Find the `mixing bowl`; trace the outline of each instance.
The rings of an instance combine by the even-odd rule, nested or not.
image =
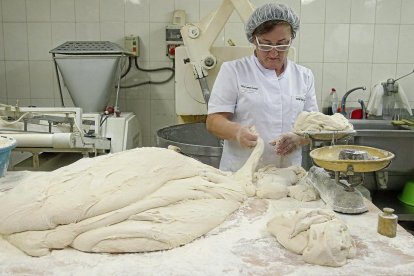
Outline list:
[[[0,177],[4,176],[7,170],[11,151],[16,145],[16,141],[15,139],[10,137],[0,136]]]
[[[402,193],[398,196],[399,200],[404,203],[411,206],[414,206],[414,180],[412,180],[405,183]]]

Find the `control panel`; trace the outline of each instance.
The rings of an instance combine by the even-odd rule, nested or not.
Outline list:
[[[125,50],[138,57],[140,53],[139,48],[139,37],[135,35],[129,35],[124,37],[124,46]]]

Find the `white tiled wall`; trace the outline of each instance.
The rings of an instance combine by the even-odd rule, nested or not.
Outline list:
[[[0,102],[23,105],[59,106],[60,102],[54,69],[49,50],[68,40],[108,40],[122,44],[124,35],[135,34],[140,36],[141,55],[138,63],[145,68],[172,66],[172,62],[165,55],[165,40],[164,27],[172,21],[172,12],[176,9],[184,9],[187,13],[187,22],[197,22],[219,5],[220,0],[0,0]],[[336,88],[340,97],[352,87],[363,86],[371,87],[376,83],[408,73],[414,69],[414,0],[279,0],[289,5],[301,16],[301,29],[294,43],[297,48],[298,62],[312,69],[315,75],[318,100],[321,107],[327,105],[328,93],[332,87]],[[176,123],[174,106],[174,82],[161,85],[147,85],[121,91],[120,109],[124,111],[134,111],[138,116],[142,126],[145,145],[154,145],[154,133],[159,128]],[[233,14],[225,28],[216,40],[215,45],[224,45],[230,37],[237,45],[246,45],[242,23],[236,14]],[[132,69],[124,83],[140,82],[150,80],[161,80],[168,77],[168,71],[150,74]],[[414,75],[400,81],[410,101],[414,106]],[[350,105],[356,105],[357,98],[368,99],[369,92],[358,91],[349,96]],[[251,0],[256,7],[270,0]],[[71,101],[69,95],[65,92],[65,103],[70,105]]]

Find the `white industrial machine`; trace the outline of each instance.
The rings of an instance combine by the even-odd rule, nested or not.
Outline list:
[[[53,56],[63,106],[62,90],[60,76],[68,90],[76,107],[24,107],[5,105],[0,105],[0,135],[13,137],[18,141],[14,152],[30,152],[33,156],[33,168],[40,169],[39,154],[48,152],[59,153],[82,153],[85,157],[91,153],[96,154],[113,153],[137,147],[142,144],[140,125],[138,120],[133,113],[120,113],[118,106],[119,83],[121,74],[121,58],[125,57],[127,53],[120,47],[113,43],[105,41],[74,41],[65,43],[50,51]],[[110,94],[117,87],[117,95],[115,108],[106,108]],[[14,154],[11,164],[15,164],[27,158],[27,154],[19,155]]]
[[[224,27],[234,10],[238,13],[243,22],[246,22],[254,10],[254,7],[249,0],[223,0],[218,8],[207,16],[202,19],[199,23],[188,24],[181,28],[181,35],[185,46],[175,48],[176,83],[175,87],[176,111],[177,115],[207,115],[207,105],[210,94],[210,88],[213,84],[221,65],[223,62],[236,59],[253,54],[254,46],[234,46],[212,47],[213,43]],[[296,55],[295,50],[292,46],[289,51],[289,59],[296,61]]]
[[[206,94],[201,93],[200,84],[197,79],[194,78],[193,71],[193,67],[188,63],[184,63],[183,60],[188,60],[187,47],[177,47],[175,51],[176,60],[175,95],[176,111],[177,115],[203,115],[207,114],[207,109],[206,100],[204,97]],[[206,83],[206,87],[212,87],[220,68],[221,64],[225,61],[236,59],[253,54],[253,48],[247,46],[243,47],[239,46],[234,46],[230,47],[212,47],[211,51],[217,59],[217,66],[209,70],[208,75],[202,79]]]
[[[235,9],[244,23],[248,20],[254,9],[253,5],[247,0],[223,0],[218,8],[207,16],[202,19],[196,24],[188,24],[181,28],[181,35],[183,39],[186,51],[188,57],[183,59],[182,54],[180,57],[177,47],[176,54],[177,65],[184,60],[185,63],[191,64],[194,76],[198,81],[203,96],[201,100],[198,97],[186,95],[186,83],[176,86],[176,93],[184,93],[184,97],[176,97],[177,111],[177,115],[195,115],[206,114],[206,108],[202,106],[207,104],[210,96],[209,84],[207,80],[208,71],[216,67],[219,61],[216,55],[211,52],[210,49],[219,34]],[[177,78],[180,72],[189,72],[184,68],[177,68]],[[182,106],[195,105],[187,109]],[[227,57],[223,60],[229,60]],[[184,81],[187,79],[184,76]]]
[[[237,11],[243,22],[246,22],[254,9],[253,5],[247,0],[223,0],[218,8],[200,21],[200,23],[188,24],[181,28],[181,34],[185,47],[185,53],[179,46],[176,50],[176,111],[178,115],[195,115],[206,114],[206,105],[210,96],[209,83],[207,79],[208,71],[211,70],[224,60],[228,60],[232,57],[221,56],[218,58],[220,50],[214,51],[210,51],[211,47],[228,20],[234,10]],[[198,81],[200,86],[194,91],[200,91],[201,87],[202,98],[192,92],[189,96],[187,91],[195,90],[187,84],[189,72],[192,72],[186,68],[191,68],[194,76]],[[245,48],[233,57],[236,58],[248,55],[252,53],[251,49],[249,50]],[[183,62],[192,65],[189,67],[184,66]],[[235,47],[231,49],[235,52]],[[212,82],[210,79],[210,86]]]
[[[183,45],[183,42],[180,31],[181,29],[185,24],[186,19],[186,15],[184,10],[175,10],[173,14],[173,21],[171,25],[167,25],[166,28],[166,37],[167,55],[169,58],[174,59],[175,57],[175,51],[177,47]]]

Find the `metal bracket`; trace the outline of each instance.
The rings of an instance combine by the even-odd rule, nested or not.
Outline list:
[[[354,175],[355,172],[354,171],[353,165],[351,164],[350,163],[347,167],[346,175],[350,176]]]
[[[386,171],[376,171],[375,174],[375,178],[378,189],[383,190],[387,189],[388,177],[388,172]]]

